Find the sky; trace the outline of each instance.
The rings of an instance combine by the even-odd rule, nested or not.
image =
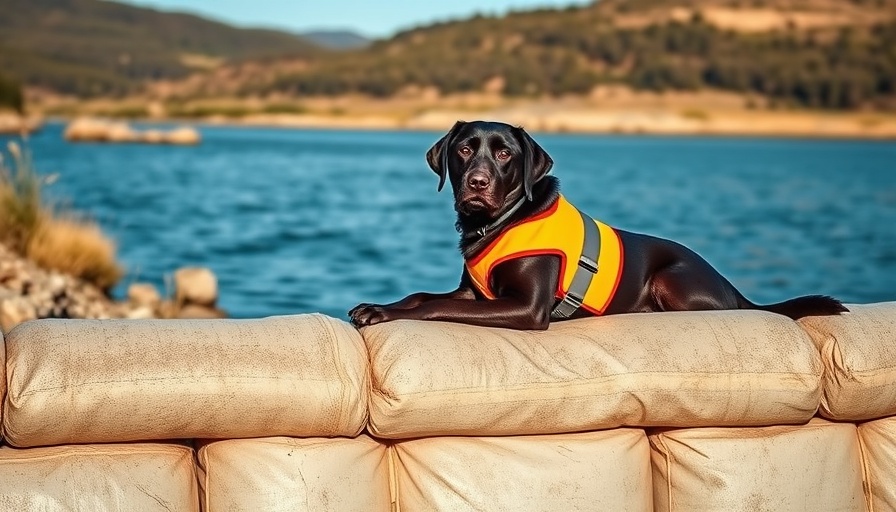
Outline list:
[[[323,29],[348,29],[369,37],[380,38],[389,36],[399,30],[444,20],[466,18],[478,13],[487,14],[503,14],[509,9],[526,10],[542,7],[560,7],[587,4],[591,0],[453,0],[449,2],[424,0],[181,0],[119,0],[132,4],[156,8],[160,10],[190,12],[240,26],[280,28],[296,32]]]

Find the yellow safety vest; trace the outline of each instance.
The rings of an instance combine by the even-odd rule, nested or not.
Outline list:
[[[561,299],[566,295],[578,267],[577,263],[582,252],[584,241],[584,228],[580,212],[561,195],[548,210],[514,224],[488,246],[464,263],[474,285],[488,299],[497,298],[491,288],[491,272],[501,262],[523,257],[539,255],[555,255],[560,257],[561,263],[556,298]],[[596,315],[603,314],[616,292],[623,271],[623,248],[620,238],[613,228],[599,221],[591,219],[597,224],[600,236],[600,253],[597,258],[598,271],[593,277],[581,307]]]

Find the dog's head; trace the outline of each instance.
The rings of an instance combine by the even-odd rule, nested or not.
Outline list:
[[[461,215],[480,216],[490,219],[497,217],[506,206],[512,204],[524,196],[532,200],[532,187],[549,172],[553,164],[552,159],[523,129],[502,123],[481,121],[469,122],[458,121],[426,154],[427,163],[440,178],[438,190],[442,189],[446,180],[450,181],[454,194],[455,208]]]

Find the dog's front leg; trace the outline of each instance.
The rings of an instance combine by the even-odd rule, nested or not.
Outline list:
[[[432,300],[459,299],[472,300],[476,298],[466,270],[464,270],[458,288],[450,292],[444,293],[436,293],[420,292],[411,294],[401,300],[387,304],[381,304],[361,303],[350,310],[348,314],[354,324],[359,326],[359,319],[364,317],[366,311],[373,309],[409,309],[417,307],[421,304]]]
[[[420,304],[434,300],[455,299],[464,299],[471,300],[476,298],[471,288],[459,288],[449,293],[436,293],[420,292],[411,294],[401,300],[387,304],[377,304],[363,303],[358,305],[349,312],[349,316],[354,316],[355,312],[366,307],[376,306],[384,308],[395,309],[410,309],[419,306]]]
[[[493,272],[493,285],[497,298],[493,300],[471,300],[463,298],[441,298],[423,302],[414,307],[403,309],[385,306],[369,306],[357,311],[352,318],[354,324],[359,327],[400,319],[450,321],[482,326],[534,330],[543,330],[548,327],[557,285],[559,262],[555,256],[536,256],[507,261],[497,266]]]
[[[549,311],[518,298],[501,298],[493,300],[483,300],[477,301],[450,299],[429,301],[411,309],[372,308],[363,319],[362,325],[372,325],[383,322],[402,319],[458,322],[473,325],[528,330],[545,330],[549,324]]]
[[[359,327],[365,325],[370,325],[368,318],[375,312],[388,310],[391,311],[397,311],[414,309],[427,302],[438,300],[474,300],[475,296],[471,289],[459,289],[451,292],[441,294],[422,292],[412,294],[396,302],[384,305],[378,304],[363,303],[354,307],[348,314],[352,323]]]

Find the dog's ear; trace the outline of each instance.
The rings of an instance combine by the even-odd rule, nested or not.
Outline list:
[[[452,140],[462,126],[466,124],[464,121],[457,121],[447,134],[435,143],[426,153],[426,159],[429,166],[440,178],[437,191],[441,191],[445,183],[448,171],[449,155],[445,149],[451,144]]]
[[[550,157],[531,137],[522,127],[517,127],[512,130],[522,148],[523,166],[522,164],[523,178],[523,184],[524,192],[528,200],[533,200],[532,189],[535,183],[536,183],[549,173],[553,165],[553,161]]]

